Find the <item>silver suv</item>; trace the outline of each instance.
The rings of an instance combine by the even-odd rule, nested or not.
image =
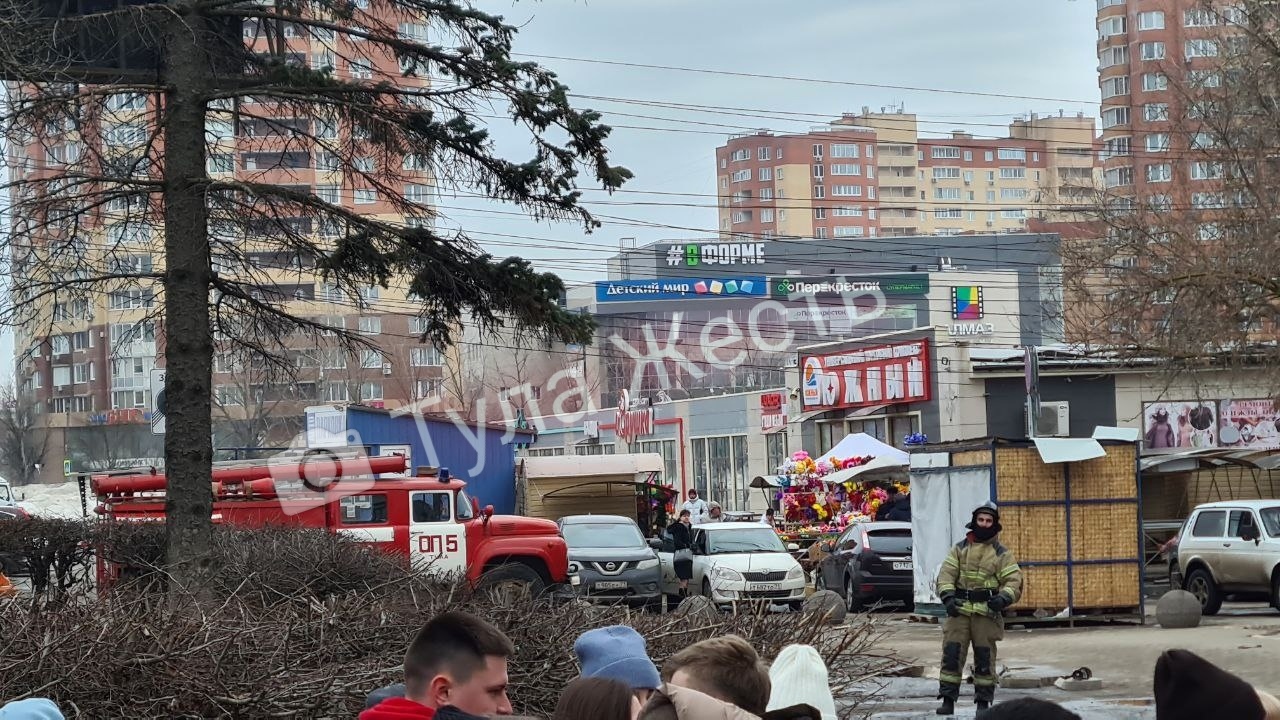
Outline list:
[[[1182,586],[1200,599],[1203,614],[1212,615],[1218,612],[1226,594],[1269,593],[1271,604],[1280,610],[1280,500],[1252,500],[1208,503],[1197,507],[1184,525],[1177,544],[1177,566],[1182,579]]]

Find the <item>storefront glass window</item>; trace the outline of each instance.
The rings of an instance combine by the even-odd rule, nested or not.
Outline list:
[[[699,497],[710,500],[708,493],[709,477],[706,449],[707,442],[705,438],[696,438],[691,441],[693,465],[693,485],[698,491]]]
[[[710,499],[721,503],[725,508],[729,509],[733,492],[733,466],[731,452],[731,443],[729,437],[708,438],[708,448],[710,473],[711,493]]]
[[[734,478],[734,489],[731,509],[738,510],[743,510],[747,508],[747,494],[749,490],[749,470],[747,438],[744,434],[732,438]]]
[[[665,484],[678,487],[679,483],[676,448],[674,440],[664,440],[660,441],[644,441],[640,443],[640,453],[656,453],[662,455],[664,466],[662,480]]]
[[[889,418],[892,428],[889,443],[897,447],[904,447],[903,438],[920,430],[919,415],[907,415],[905,416],[897,416]]]
[[[766,436],[766,474],[776,474],[780,466],[786,461],[787,453],[787,432],[776,432]]]

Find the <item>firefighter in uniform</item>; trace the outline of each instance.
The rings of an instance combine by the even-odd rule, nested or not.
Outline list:
[[[995,673],[996,643],[1003,638],[1003,611],[1019,599],[1022,586],[1021,570],[1011,552],[996,540],[1001,529],[998,510],[994,504],[988,503],[974,509],[966,538],[951,549],[939,572],[937,591],[945,606],[948,618],[944,626],[943,660],[941,664],[939,698],[943,701],[936,714],[953,716],[969,646],[973,645],[975,697],[978,715],[982,716],[993,701],[997,678]]]

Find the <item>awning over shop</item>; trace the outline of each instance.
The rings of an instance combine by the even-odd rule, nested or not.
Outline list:
[[[617,481],[593,481],[560,488],[544,493],[543,498],[582,497],[595,497],[602,486],[628,486],[639,489],[653,489],[670,496],[678,495],[678,490],[656,483]]]
[[[1140,466],[1143,472],[1170,474],[1191,472],[1199,470],[1211,470],[1229,466],[1234,466],[1258,470],[1270,470],[1280,467],[1280,450],[1267,449],[1199,448],[1190,450],[1167,452],[1151,452],[1140,459]]]
[[[758,489],[779,488],[783,487],[782,480],[782,476],[772,475],[768,476],[758,476],[754,478],[750,484],[750,488]]]
[[[855,419],[864,417],[878,413],[890,406],[887,404],[876,405],[858,408],[852,410],[845,415],[845,419]]]
[[[882,456],[877,456],[865,465],[841,470],[830,474],[822,478],[825,482],[835,484],[847,482],[861,475],[882,471],[899,469],[906,470],[909,466],[909,455],[907,460],[900,460],[894,457]]]
[[[1047,463],[1076,462],[1106,456],[1106,452],[1097,440],[1090,438],[1032,438],[1043,462]]]
[[[1140,438],[1140,431],[1136,428],[1126,428],[1107,426],[1096,426],[1092,438],[1096,440],[1115,440],[1129,442],[1138,442]]]
[[[838,443],[832,449],[815,460],[817,463],[823,460],[844,459],[856,456],[860,457],[871,456],[877,458],[889,458],[897,461],[905,467],[909,462],[910,457],[908,453],[885,443],[865,433],[853,433],[848,435]]]

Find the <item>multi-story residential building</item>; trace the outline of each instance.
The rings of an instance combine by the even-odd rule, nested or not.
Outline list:
[[[758,134],[735,137],[716,151],[720,231],[725,236],[828,238],[1025,231],[1027,218],[1057,220],[1073,214],[1073,208],[1093,201],[1095,185],[1094,120],[1080,116],[1031,117],[1011,124],[1007,138],[980,138],[971,133],[956,130],[945,138],[920,138],[916,115],[904,113],[871,113],[865,107],[861,114],[847,114],[824,128],[800,135]]]
[[[265,363],[240,361],[220,342],[214,369],[214,419],[217,445],[279,445],[298,431],[305,405],[352,402],[393,409],[442,394],[449,354],[417,341],[425,326],[406,296],[404,281],[364,289],[359,303],[317,274],[314,258],[290,251],[269,238],[281,222],[292,232],[313,233],[320,246],[338,230],[310,217],[218,220],[211,219],[211,236],[245,255],[233,260],[213,251],[216,271],[252,273],[237,279],[250,284],[261,299],[282,303],[289,313],[358,333],[380,349],[347,354],[332,338],[295,336],[282,340],[294,368],[293,375],[271,370]],[[149,462],[163,455],[161,436],[154,436],[148,420],[152,409],[151,370],[164,364],[163,296],[156,285],[134,279],[86,297],[51,297],[14,336],[18,388],[34,395],[50,440],[42,480],[60,479],[65,458],[75,471]],[[375,157],[339,157],[337,148],[359,147],[361,128],[343,126],[328,117],[295,117],[251,97],[211,108],[206,120],[210,177],[286,185],[353,212],[395,222],[423,222],[434,195],[433,179],[416,157],[395,159],[395,173],[379,173],[384,189],[372,187],[363,173],[374,171]],[[142,94],[124,93],[80,104],[76,121],[37,129],[26,145],[9,145],[9,164],[15,178],[57,177],[88,152],[106,161],[130,163],[134,174],[155,176],[162,156],[150,147],[157,98]],[[91,269],[148,274],[163,269],[163,227],[154,205],[121,198],[82,216],[73,237]],[[288,61],[331,69],[338,77],[423,85],[430,81],[406,74],[393,56],[347,57],[335,50],[333,34],[290,27],[284,32]],[[386,180],[404,178],[403,201],[425,206],[411,217],[384,195]],[[243,38],[253,51],[262,52],[279,39],[246,22]],[[400,35],[422,39],[426,26],[400,22]],[[27,235],[34,248],[49,242],[51,230]],[[46,272],[36,263],[20,263],[29,272]]]
[[[1234,21],[1233,8],[1224,3],[1219,10],[1213,10],[1201,0],[1098,0],[1097,22],[1102,128],[1102,156],[1105,188],[1111,195],[1138,198],[1159,212],[1198,207],[1198,197],[1212,193],[1220,176],[1214,165],[1198,155],[1213,143],[1208,134],[1197,132],[1194,124],[1200,111],[1193,99],[1198,87],[1212,87],[1220,83],[1219,68],[1224,24]]]

